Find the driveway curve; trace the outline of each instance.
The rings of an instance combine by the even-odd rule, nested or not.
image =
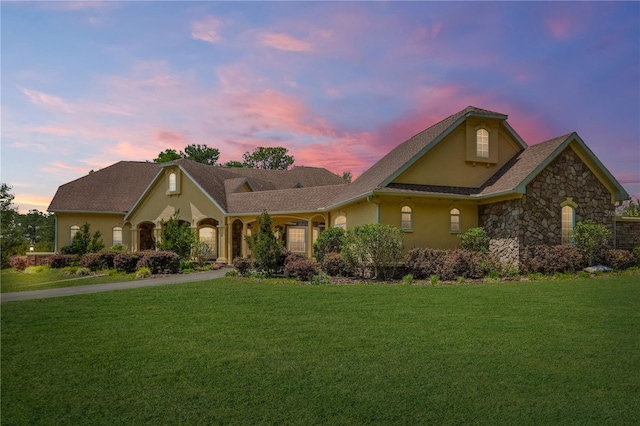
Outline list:
[[[46,298],[58,297],[82,294],[87,294],[117,290],[121,290],[154,286],[159,286],[210,280],[223,277],[229,269],[224,268],[219,270],[199,272],[184,275],[180,274],[140,280],[107,284],[100,284],[39,290],[7,293],[0,294],[0,302],[5,302]]]

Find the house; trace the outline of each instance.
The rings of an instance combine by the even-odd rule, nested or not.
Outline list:
[[[385,223],[405,229],[404,249],[416,247],[452,248],[458,245],[458,234],[477,226],[483,226],[492,238],[491,247],[505,259],[517,262],[522,249],[528,245],[570,243],[572,229],[576,222],[589,219],[615,230],[615,206],[630,196],[575,132],[567,134],[529,147],[509,124],[507,115],[470,106],[430,127],[400,144],[349,185],[327,169],[303,167],[280,171],[211,166],[184,160],[166,163],[120,162],[61,186],[48,208],[56,214],[56,250],[70,243],[79,226],[86,222],[102,233],[106,246],[123,242],[133,250],[152,249],[160,237],[161,224],[177,212],[181,220],[188,222],[200,240],[209,244],[220,262],[228,262],[235,257],[249,255],[244,236],[250,233],[258,215],[265,210],[270,213],[277,230],[290,251],[312,255],[312,245],[319,233],[328,227],[349,228],[368,223]]]

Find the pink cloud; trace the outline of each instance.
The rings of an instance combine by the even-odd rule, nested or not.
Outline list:
[[[296,52],[311,52],[313,49],[312,45],[308,42],[302,41],[284,33],[263,33],[259,35],[259,40],[261,44],[275,49]]]
[[[18,86],[19,90],[33,103],[37,105],[69,113],[73,112],[73,108],[59,97],[42,92],[20,86]]]
[[[200,40],[214,44],[219,43],[222,39],[220,34],[221,22],[220,20],[213,16],[207,16],[201,20],[192,22],[191,27],[191,35],[193,39]]]

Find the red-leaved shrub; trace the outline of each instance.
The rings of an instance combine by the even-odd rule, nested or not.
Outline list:
[[[301,258],[295,258],[290,261],[285,263],[284,273],[285,277],[291,277],[296,278],[302,281],[307,281],[311,279],[314,275],[318,274],[319,270],[319,266],[316,262],[303,257]]]
[[[71,254],[60,254],[58,255],[54,255],[49,258],[49,263],[52,268],[58,269],[63,268],[74,265],[78,262],[78,256]]]
[[[537,245],[525,247],[520,264],[520,268],[523,273],[536,273],[553,274],[557,272],[575,272],[581,270],[585,265],[584,257],[576,247],[572,245],[559,245],[553,246]]]
[[[180,256],[174,252],[168,251],[150,251],[144,253],[142,257],[137,264],[137,268],[145,267],[149,269],[152,274],[177,274],[180,270]]]
[[[605,264],[613,269],[618,270],[623,270],[628,268],[634,266],[636,259],[632,252],[627,250],[615,249],[606,249],[602,251]]]

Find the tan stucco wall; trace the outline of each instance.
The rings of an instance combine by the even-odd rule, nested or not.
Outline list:
[[[450,228],[450,210],[456,207],[460,212],[461,233],[471,228],[478,226],[478,210],[476,202],[431,199],[427,198],[417,198],[407,199],[399,197],[381,197],[381,223],[401,227],[401,208],[406,205],[412,208],[413,230],[405,232],[404,245],[405,251],[415,247],[427,247],[445,249],[458,247],[459,243],[458,233],[451,233]]]
[[[348,229],[361,225],[378,222],[378,205],[373,202],[364,200],[339,208],[330,212],[331,221],[330,228],[334,225],[334,219],[340,215],[345,215],[347,219],[347,229]]]
[[[470,187],[475,188],[479,187],[485,182],[518,152],[518,144],[501,128],[494,123],[490,136],[490,150],[491,160],[496,163],[475,163],[465,160],[469,147],[475,147],[475,132],[468,131],[481,122],[470,121],[461,125],[394,180],[394,183],[403,183],[429,185]]]
[[[76,225],[81,226],[85,223],[90,223],[90,232],[93,233],[100,231],[104,244],[108,248],[113,245],[112,234],[113,227],[123,227],[123,243],[130,247],[131,239],[130,225],[124,223],[124,214],[77,213],[56,213],[57,223],[57,249],[59,252],[62,247],[70,245],[71,241],[70,236],[70,230],[71,226]]]
[[[192,226],[196,226],[198,221],[207,218],[217,219],[219,223],[224,223],[224,216],[220,209],[184,174],[178,168],[169,168],[154,183],[135,209],[131,213],[128,219],[134,226],[145,221],[157,223],[163,220],[167,220],[179,209],[181,219],[189,222]],[[178,173],[178,186],[179,190],[177,194],[168,194],[168,176],[171,171]]]

